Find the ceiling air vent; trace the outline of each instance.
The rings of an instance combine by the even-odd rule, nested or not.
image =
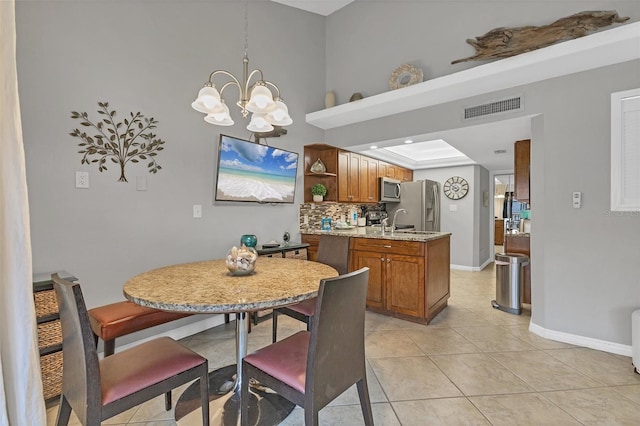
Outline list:
[[[499,114],[507,113],[524,109],[524,100],[522,95],[493,101],[480,105],[468,107],[464,108],[464,120]]]

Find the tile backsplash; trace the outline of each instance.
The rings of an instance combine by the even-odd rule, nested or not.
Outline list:
[[[347,220],[352,209],[355,208],[359,217],[363,217],[363,208],[369,208],[373,205],[365,205],[341,203],[305,203],[299,205],[299,226],[301,231],[309,229],[320,229],[321,225],[321,220],[324,218],[331,218],[333,224],[341,220],[342,215]],[[308,223],[305,224],[305,214],[308,218]]]

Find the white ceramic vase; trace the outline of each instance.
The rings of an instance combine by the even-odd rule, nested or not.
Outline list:
[[[332,91],[328,91],[325,96],[325,107],[328,108],[334,107],[336,104],[336,96],[334,92]]]
[[[323,196],[321,195],[313,195],[313,201],[316,202],[322,202],[323,200]]]

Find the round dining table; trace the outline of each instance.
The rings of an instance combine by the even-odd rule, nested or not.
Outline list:
[[[230,274],[224,259],[181,264],[163,267],[139,274],[126,282],[123,287],[124,297],[137,304],[166,311],[193,313],[234,313],[236,320],[236,364],[210,372],[209,382],[211,425],[237,425],[240,419],[240,390],[242,382],[242,360],[247,353],[248,321],[250,312],[287,306],[317,296],[320,279],[338,276],[337,270],[327,265],[317,262],[288,258],[258,257],[254,273],[243,277]],[[280,423],[295,407],[291,402],[256,383],[251,385],[251,396],[253,400],[249,401],[249,424],[274,425]],[[186,390],[176,404],[175,417],[177,422],[199,407],[198,387],[196,382]]]

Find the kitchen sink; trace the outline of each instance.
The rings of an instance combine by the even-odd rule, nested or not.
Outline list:
[[[394,234],[409,234],[428,235],[439,234],[439,232],[435,231],[425,231],[407,230],[398,230],[394,231]]]

